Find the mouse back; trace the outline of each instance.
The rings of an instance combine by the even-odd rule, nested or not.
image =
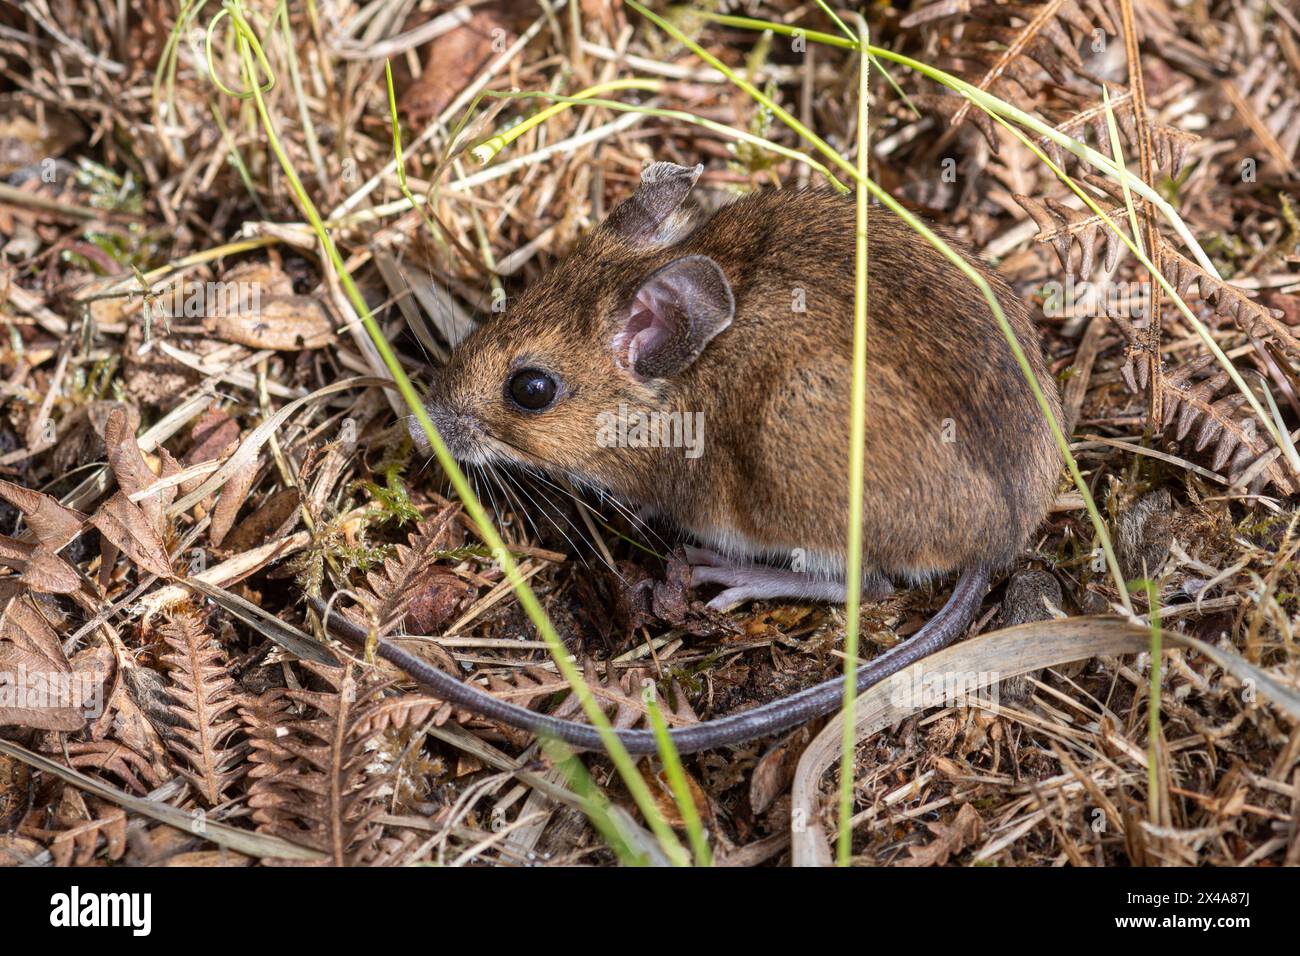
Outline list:
[[[855,209],[852,199],[821,189],[759,190],[699,219],[685,205],[702,167],[648,166],[639,188],[544,277],[463,342],[431,387],[429,411],[456,457],[475,464],[511,463],[559,474],[658,511],[699,540],[723,552],[785,565],[801,559],[818,574],[842,573],[848,506],[848,445],[852,368]],[[1055,490],[1060,460],[1050,430],[998,323],[974,284],[892,213],[873,206],[868,219],[869,258],[865,531],[867,564],[887,574],[919,579],[980,563],[996,567],[1012,562],[1045,514]],[[994,291],[1054,415],[1060,409],[1027,308],[992,269],[954,242]]]

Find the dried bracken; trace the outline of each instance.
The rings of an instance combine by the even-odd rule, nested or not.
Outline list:
[[[1109,116],[1114,116],[1126,153],[1134,153],[1140,134],[1132,89],[1110,95],[1109,100],[1081,100],[1071,105],[1064,118],[1054,125],[1055,130],[1081,142],[1089,142],[1097,150],[1109,155],[1112,145],[1109,129]],[[1154,169],[1176,179],[1179,175],[1188,153],[1200,138],[1194,133],[1174,126],[1148,122],[1154,153]],[[1038,143],[1057,165],[1067,169],[1077,166],[1076,156],[1052,140],[1042,137]]]
[[[1295,490],[1294,478],[1287,473],[1279,459],[1279,452],[1258,429],[1256,420],[1245,406],[1246,397],[1237,391],[1222,394],[1229,383],[1229,372],[1216,366],[1212,356],[1194,360],[1167,375],[1164,386],[1168,389],[1168,408],[1171,422],[1176,422],[1173,437],[1180,442],[1189,436],[1193,427],[1199,426],[1194,439],[1195,451],[1201,451],[1211,446],[1214,450],[1210,467],[1217,472],[1226,469],[1229,482],[1237,486],[1249,475],[1249,491],[1256,494],[1267,484],[1272,483],[1284,494],[1293,494]]]
[[[448,574],[443,564],[452,549],[451,543],[459,530],[454,525],[459,513],[459,507],[448,505],[434,516],[421,522],[405,544],[396,544],[393,554],[380,567],[366,575],[368,590],[373,597],[373,616],[386,630],[402,622],[413,602],[424,604],[435,603],[446,606],[437,615],[440,624],[466,595],[469,589],[455,577]]]
[[[158,629],[160,637],[170,650],[158,658],[166,666],[169,682],[165,692],[174,702],[170,709],[174,719],[168,745],[179,758],[175,765],[177,772],[189,780],[203,803],[213,807],[223,802],[225,792],[239,779],[241,754],[232,746],[232,738],[239,727],[236,711],[240,701],[221,650],[197,611],[190,607],[181,607],[171,613]]]
[[[1162,243],[1165,276],[1184,298],[1195,282],[1200,299],[1213,307],[1217,315],[1231,318],[1240,330],[1250,336],[1272,341],[1284,350],[1292,360],[1300,360],[1300,343],[1291,327],[1282,321],[1283,313],[1279,310],[1271,310],[1250,299],[1245,293],[1219,278],[1212,276],[1177,250],[1166,239]]]
[[[249,740],[255,755],[248,801],[260,830],[324,851],[333,865],[374,864],[383,832],[374,819],[383,809],[382,797],[391,789],[397,749],[390,742],[381,746],[382,737],[414,732],[433,712],[436,701],[412,695],[395,701],[384,698],[388,684],[362,675],[352,664],[339,668],[303,664],[325,684],[325,690],[274,689],[241,713],[250,727]],[[293,714],[290,708],[302,708],[302,715]]]
[[[14,588],[6,588],[7,582],[0,581],[0,587],[8,590],[0,623],[0,670],[4,675],[3,687],[17,694],[24,689],[17,681],[23,675],[40,676],[42,686],[57,678],[73,679],[75,675],[60,645],[58,637],[37,600],[28,594],[14,595]],[[13,724],[45,730],[72,731],[81,729],[85,723],[84,714],[70,701],[63,706],[50,706],[56,702],[40,697],[28,704],[21,696],[10,697],[5,698],[14,702],[0,707],[0,724]],[[41,691],[43,687],[30,682],[32,691]]]
[[[1077,282],[1092,275],[1096,261],[1095,255],[1098,242],[1105,242],[1103,267],[1108,274],[1115,269],[1125,246],[1103,217],[1087,209],[1075,209],[1052,197],[1038,198],[1017,194],[1013,197],[1032,218],[1039,228],[1036,241],[1052,246],[1066,275]],[[1122,206],[1108,203],[1102,207],[1111,222],[1121,221],[1126,209]],[[1072,255],[1076,247],[1079,251],[1077,258]]]
[[[40,837],[48,841],[54,865],[62,867],[91,865],[102,851],[105,858],[111,861],[120,860],[125,855],[128,817],[124,810],[93,799],[87,799],[73,786],[63,786],[58,806],[54,811],[47,827],[40,829],[29,827],[25,831],[28,835]]]
[[[903,17],[899,24],[904,30],[960,15],[961,39],[947,55],[956,65],[954,72],[983,91],[1014,99],[1034,96],[1043,86],[1044,75],[1060,87],[1084,92],[1097,83],[1079,52],[1079,39],[1118,34],[1108,4],[1099,0],[1051,0],[1037,5],[1011,2],[973,3],[968,0],[936,0]],[[942,113],[955,127],[968,117],[978,125],[992,149],[998,149],[992,120],[960,96],[922,96],[913,99],[920,106]]]
[[[1294,359],[1300,359],[1300,341],[1279,310],[1266,308],[1220,277],[1211,274],[1178,250],[1169,240],[1159,236],[1157,247],[1163,276],[1186,302],[1189,292],[1195,291],[1200,300],[1213,307],[1217,315],[1231,319],[1247,336],[1274,344]],[[1041,199],[1017,194],[1014,199],[1028,212],[1040,229],[1035,240],[1052,246],[1069,281],[1084,283],[1093,273],[1097,244],[1104,245],[1103,267],[1107,274],[1113,273],[1126,248],[1107,220],[1089,210],[1077,210],[1051,197]],[[1089,175],[1079,179],[1097,188],[1111,223],[1125,222],[1125,206],[1112,204],[1120,187]],[[1131,362],[1131,353],[1122,370],[1131,389],[1148,386],[1148,367]],[[1121,312],[1108,308],[1107,312],[1134,350],[1139,347],[1139,336],[1131,322]],[[1149,312],[1152,298],[1161,292],[1154,286],[1147,291],[1147,300],[1138,304],[1143,312]]]
[[[1295,79],[1300,61],[1296,51],[1296,38],[1286,29],[1279,32],[1283,49],[1288,54],[1283,56],[1277,43],[1269,43],[1246,63],[1243,70],[1221,84],[1223,94],[1240,124],[1286,176],[1292,176],[1296,169],[1297,150],[1300,146],[1300,124],[1297,110],[1300,106],[1300,97],[1296,91]]]
[[[142,794],[161,784],[163,780],[146,757],[125,744],[112,740],[92,740],[83,742],[69,742],[66,746],[67,762],[73,767],[85,770],[91,769],[109,774],[115,777],[131,791]]]

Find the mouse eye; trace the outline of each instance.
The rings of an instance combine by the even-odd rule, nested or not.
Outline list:
[[[541,411],[554,403],[558,390],[558,384],[555,378],[546,372],[533,368],[526,368],[515,373],[507,382],[507,392],[515,404],[528,411]]]

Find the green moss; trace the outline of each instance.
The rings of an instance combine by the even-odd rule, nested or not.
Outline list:
[[[394,524],[399,527],[418,520],[421,514],[412,501],[403,477],[406,462],[391,459],[381,463],[384,479],[383,485],[367,480],[355,482],[352,487],[368,494],[376,511],[376,525]]]

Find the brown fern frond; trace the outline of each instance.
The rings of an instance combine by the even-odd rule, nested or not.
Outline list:
[[[1276,343],[1291,359],[1300,359],[1300,340],[1282,319],[1284,314],[1278,310],[1272,310],[1251,299],[1243,292],[1222,279],[1212,276],[1197,264],[1183,255],[1167,240],[1161,237],[1160,243],[1164,274],[1183,298],[1195,282],[1200,299],[1213,307],[1217,315],[1231,318],[1240,330],[1251,336]]]
[[[1238,485],[1262,457],[1271,456],[1272,460],[1255,474],[1249,485],[1249,492],[1256,495],[1269,483],[1287,495],[1294,493],[1296,484],[1278,459],[1278,451],[1266,434],[1262,435],[1251,410],[1243,408],[1247,398],[1234,388],[1221,395],[1230,382],[1228,371],[1216,365],[1213,355],[1196,359],[1165,375],[1162,380],[1169,422],[1176,422],[1173,438],[1180,443],[1186,439],[1194,426],[1198,426],[1193,446],[1198,452],[1213,446],[1212,469],[1220,472],[1226,467],[1230,485]]]
[[[920,93],[909,96],[912,102],[922,113],[935,115],[942,119],[948,127],[954,128],[959,113],[969,104],[965,97],[941,93]],[[968,112],[966,117],[979,131],[996,153],[996,124],[992,118],[981,109]]]
[[[1300,94],[1286,64],[1278,55],[1278,45],[1269,43],[1258,56],[1252,57],[1244,70],[1234,78],[1222,82],[1221,89],[1236,116],[1288,177],[1296,172],[1294,159],[1300,139]]]
[[[167,737],[168,748],[178,759],[176,770],[189,781],[203,802],[210,807],[223,802],[225,793],[241,775],[238,752],[229,746],[230,739],[240,726],[233,713],[239,703],[236,686],[214,637],[196,610],[187,606],[172,613],[159,629],[160,636],[171,651],[160,656],[170,678],[165,693],[173,702],[168,709],[176,719]]]
[[[95,740],[83,742],[67,742],[64,747],[70,766],[79,769],[89,769],[106,772],[115,776],[136,793],[143,794],[162,784],[163,780],[146,757],[120,742],[109,740]]]
[[[1117,233],[1108,226],[1103,218],[1086,210],[1077,210],[1049,197],[1041,200],[1019,194],[1013,194],[1015,199],[1027,212],[1040,229],[1035,241],[1052,245],[1068,280],[1079,282],[1088,280],[1094,267],[1096,246],[1101,242],[1105,251],[1105,268],[1109,272],[1115,268],[1125,247]],[[1123,335],[1127,344],[1121,373],[1130,390],[1148,387],[1150,365],[1149,361],[1140,361],[1147,349],[1141,335],[1127,317],[1107,307],[1107,315]],[[1106,213],[1112,221],[1122,220],[1127,212],[1124,206],[1111,205]],[[1079,250],[1077,265],[1071,251],[1077,246]]]
[[[60,867],[92,865],[103,839],[105,855],[110,861],[120,860],[125,855],[127,818],[124,810],[104,801],[89,799],[73,786],[63,786],[57,809],[53,810],[50,825],[39,829],[25,826],[23,833],[46,842],[55,864]]]
[[[420,523],[404,545],[397,545],[392,555],[377,569],[367,574],[366,582],[375,599],[372,613],[383,631],[390,630],[404,618],[411,602],[437,572],[437,563],[446,556],[459,506],[449,504],[432,517]]]
[[[505,678],[489,675],[489,690],[496,697],[511,701],[525,707],[529,707],[543,699],[568,688],[568,682],[559,675],[540,667],[531,667],[520,670],[509,672]]]
[[[1075,209],[1050,197],[1041,200],[1021,194],[1012,194],[1016,201],[1030,216],[1039,228],[1035,241],[1053,246],[1067,278],[1080,282],[1090,279],[1095,262],[1096,246],[1104,243],[1104,264],[1107,271],[1113,270],[1128,249],[1118,233],[1107,225],[1106,219],[1088,209]],[[1099,195],[1093,197],[1110,221],[1118,225],[1127,223],[1127,206],[1124,199],[1122,186],[1103,177],[1088,174],[1075,177],[1077,181],[1089,186]],[[1080,250],[1076,266],[1072,252],[1076,246]]]
[[[1089,132],[1093,146],[1097,149],[1110,142],[1106,103],[1102,99],[1066,97],[1068,110],[1051,110],[1050,116],[1062,116],[1054,124],[1053,129],[1081,142],[1087,142]],[[1114,114],[1119,131],[1126,142],[1132,142],[1136,134],[1136,126],[1133,103],[1133,94],[1130,89],[1110,94],[1110,109]],[[1074,156],[1048,137],[1040,137],[1038,143],[1058,166],[1065,167],[1072,162]]]
[[[1166,238],[1158,236],[1158,258],[1163,274],[1184,299],[1195,284],[1198,297],[1213,308],[1216,314],[1232,319],[1239,329],[1248,335],[1273,344],[1293,359],[1300,359],[1300,340],[1284,321],[1282,312],[1265,307],[1225,280],[1212,276],[1199,265],[1184,255]],[[1075,210],[1049,197],[1040,199],[1014,193],[1016,200],[1040,228],[1035,241],[1052,245],[1067,277],[1077,282],[1088,279],[1095,261],[1096,245],[1104,244],[1107,270],[1113,269],[1124,247],[1119,237],[1101,218],[1087,210]],[[1134,358],[1143,348],[1139,337],[1124,317],[1111,314],[1129,344],[1129,354],[1122,371],[1130,389],[1146,388],[1146,363],[1136,363],[1138,375],[1134,376]],[[1082,180],[1096,189],[1113,202],[1122,187],[1099,177],[1083,175]],[[1127,211],[1123,205],[1113,205],[1106,212],[1115,223],[1123,221]]]
[[[248,802],[258,829],[323,851],[333,865],[369,865],[376,860],[383,831],[374,818],[385,809],[379,798],[393,785],[394,754],[405,751],[405,743],[387,750],[381,745],[388,734],[423,723],[438,705],[434,699],[420,696],[386,697],[391,683],[360,674],[352,663],[332,668],[303,661],[303,665],[325,683],[326,690],[275,688],[241,709],[254,754]],[[294,704],[303,712],[300,717],[290,713]]]
[[[1176,178],[1181,171],[1188,152],[1201,138],[1195,133],[1165,124],[1152,123],[1150,129],[1155,155],[1156,169],[1164,171],[1172,178]]]
[[[1113,36],[1118,32],[1108,5],[1101,0],[1048,0],[1042,3],[997,2],[976,4],[965,0],[936,0],[901,18],[899,26],[905,30],[962,13],[963,36],[952,48],[951,62],[945,65],[984,92],[1004,93],[1007,84],[1014,84],[1026,98],[1035,96],[1041,90],[1043,73],[1057,86],[1081,94],[1097,85],[1077,52],[1080,39],[1100,29]],[[957,104],[950,109],[936,108],[937,101],[917,105],[943,114],[955,130],[964,121],[982,113],[963,97],[953,97]],[[993,152],[998,150],[990,126],[979,125]]]
[[[530,708],[569,688],[569,683],[558,675],[539,667],[530,667],[508,672],[504,677],[490,673],[486,675],[487,691],[496,697]],[[486,729],[517,748],[523,748],[533,737],[528,732],[482,717],[470,711],[445,707],[438,714],[438,724],[453,716],[456,722],[468,729]]]
[[[1111,152],[1106,102],[1098,98],[1066,97],[1072,104],[1065,116],[1053,126],[1055,130],[1082,142],[1089,142],[1103,155],[1110,156]],[[1201,138],[1195,133],[1164,124],[1148,123],[1153,149],[1156,170],[1167,172],[1172,178],[1177,176],[1189,150]],[[1138,131],[1132,90],[1111,93],[1109,104],[1127,154],[1131,156],[1138,152]],[[1074,155],[1043,136],[1038,143],[1057,165],[1068,169],[1075,161]]]
[[[623,670],[607,667],[603,676],[598,673],[595,662],[588,659],[583,663],[584,679],[602,710],[617,729],[650,726],[642,695],[646,681],[651,677],[650,671],[640,668]],[[486,690],[495,696],[531,708],[568,689],[568,681],[542,668],[528,668],[510,672],[504,677],[488,673]],[[471,712],[446,706],[438,715],[436,722],[440,723],[450,718],[468,729],[479,731],[487,730],[518,748],[525,746],[532,738],[531,733],[498,723]],[[678,725],[697,722],[698,718],[692,710],[680,685],[675,680],[672,685],[673,702],[658,701],[670,724]],[[585,715],[576,695],[569,694],[552,712],[555,718],[585,720]]]
[[[1094,214],[1088,209],[1074,209],[1051,197],[1039,199],[1016,193],[1013,198],[1030,216],[1038,227],[1037,242],[1051,245],[1057,255],[1065,274],[1076,282],[1088,279],[1094,269],[1096,248],[1099,243],[1104,244],[1104,264],[1107,271],[1114,269],[1125,246],[1116,233],[1107,226],[1101,216]],[[1125,216],[1125,206],[1112,206],[1105,210],[1112,220],[1121,219]],[[1072,254],[1076,246],[1080,252],[1076,259]]]
[[[648,682],[652,679],[650,670],[635,668],[621,671],[607,667],[604,677],[597,676],[593,662],[588,661],[584,666],[585,679],[593,694],[615,728],[623,729],[632,728],[639,725],[650,726],[643,694]],[[680,685],[674,679],[672,686],[674,700],[672,705],[659,698],[658,703],[670,725],[694,724],[699,719],[690,706]],[[565,717],[580,714],[580,702],[572,695],[556,711],[556,716]]]
[[[250,744],[248,778],[254,782],[249,789],[256,787],[255,782],[275,775],[285,770],[293,756],[279,744],[288,734],[286,726],[290,719],[292,702],[286,695],[286,687],[273,687],[256,696],[248,695],[242,701],[238,709],[244,733]]]
[[[394,730],[407,729],[424,723],[441,704],[436,698],[420,695],[407,694],[397,697],[386,698],[376,702],[358,715],[352,733],[362,737],[368,737]]]

